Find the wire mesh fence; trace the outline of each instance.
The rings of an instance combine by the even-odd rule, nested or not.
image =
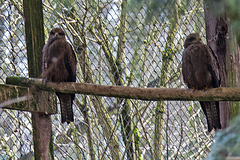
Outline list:
[[[183,41],[190,32],[199,32],[204,38],[205,32],[203,1],[195,0],[165,1],[159,8],[159,13],[155,17],[150,15],[149,8],[152,4],[147,2],[140,5],[133,2],[127,3],[127,1],[107,0],[94,1],[90,0],[72,0],[68,1],[50,0],[43,0],[45,39],[47,39],[49,31],[54,27],[61,27],[66,33],[67,39],[74,49],[78,60],[77,69],[77,82],[84,82],[105,85],[118,85],[138,87],[160,87],[175,88],[184,87],[181,78],[181,57],[183,50]],[[179,159],[202,159],[206,157],[213,142],[214,132],[208,134],[205,118],[197,102],[163,101],[146,101],[83,95],[77,94],[74,103],[75,122],[70,124],[61,124],[60,114],[52,115],[52,131],[54,147],[54,158],[59,159]],[[4,83],[6,77],[13,75],[28,76],[22,0],[1,1],[0,32],[1,36],[0,43],[0,65],[1,83]],[[33,159],[33,146],[32,137],[31,114],[27,112],[8,110],[0,110],[0,143],[0,159]]]

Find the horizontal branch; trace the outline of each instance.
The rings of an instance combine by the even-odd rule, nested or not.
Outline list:
[[[32,88],[19,86],[8,85],[4,84],[0,84],[0,108],[12,109],[17,110],[35,112],[39,112],[51,114],[55,114],[57,111],[56,104],[56,100],[55,96],[52,95],[55,93],[38,90]]]
[[[135,99],[144,100],[151,100],[155,101],[164,100],[170,100],[191,101],[189,100],[198,101],[240,101],[240,88],[224,88],[224,87],[209,89],[205,91],[201,90],[197,90],[177,88],[142,88],[122,86],[99,85],[87,83],[72,83],[74,82],[56,83],[49,82],[43,84],[42,79],[38,79],[15,77],[8,77],[6,82],[9,84],[22,86],[29,87],[36,87],[41,90],[58,92],[67,93],[74,93],[91,95],[100,96]]]

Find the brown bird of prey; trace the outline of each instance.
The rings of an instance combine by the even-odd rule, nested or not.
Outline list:
[[[217,57],[211,49],[211,48],[204,44],[203,43],[198,33],[193,33],[188,35],[184,43],[184,50],[182,58],[182,67],[183,81],[187,84],[188,88],[201,90],[205,90],[209,88],[215,88],[220,87],[219,65]],[[213,128],[216,129],[221,129],[219,109],[219,102],[204,101],[200,101],[200,104],[203,110],[207,120],[208,127],[208,131],[211,132]]]
[[[56,82],[58,83],[63,82],[76,82],[76,63],[77,63],[75,54],[70,44],[66,41],[65,34],[63,30],[59,28],[54,28],[50,31],[49,38],[43,49],[42,66],[42,77],[45,81]],[[56,93],[60,101],[61,113],[61,119],[62,123],[66,122],[69,123],[74,120],[72,107],[73,101],[75,97],[75,94]]]

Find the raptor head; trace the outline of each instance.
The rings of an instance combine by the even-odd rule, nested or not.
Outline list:
[[[199,33],[193,33],[189,34],[186,38],[186,39],[184,43],[184,48],[186,48],[190,45],[193,44],[202,43],[201,37],[200,37]]]
[[[60,28],[54,28],[50,31],[49,36],[49,40],[52,41],[58,39],[65,39],[65,35],[64,31]]]

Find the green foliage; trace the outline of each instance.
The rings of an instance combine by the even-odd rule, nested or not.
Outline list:
[[[137,127],[135,127],[134,130],[134,136],[135,148],[137,149],[138,155],[138,159],[141,160],[142,160],[140,146],[140,139],[141,137],[139,131]]]
[[[74,0],[53,0],[52,3],[54,3],[56,5],[56,9],[58,10],[62,8],[64,8],[61,6],[64,6],[65,9],[70,9],[74,6],[75,2]]]
[[[214,160],[217,159],[215,160],[227,159],[225,158],[240,156],[240,124],[240,117],[238,117],[232,121],[230,126],[224,130],[221,131],[217,133],[215,138],[215,142],[212,147],[211,150],[210,155],[209,153],[208,159]]]
[[[190,106],[189,104],[188,111],[191,115],[193,109],[192,108],[191,104]]]
[[[144,5],[145,4],[149,4],[147,7],[146,12],[147,10],[147,15],[145,21],[148,22],[152,21],[154,18],[155,17],[167,17],[169,20],[172,16],[173,17],[175,16],[173,15],[175,11],[173,9],[178,2],[176,1],[178,0],[146,0],[148,1],[140,0],[131,0],[128,7],[128,10],[133,10],[131,11],[139,12]],[[191,3],[188,2],[191,0],[182,0],[180,6],[178,6],[178,11],[180,14],[184,14],[186,9],[186,6]]]

